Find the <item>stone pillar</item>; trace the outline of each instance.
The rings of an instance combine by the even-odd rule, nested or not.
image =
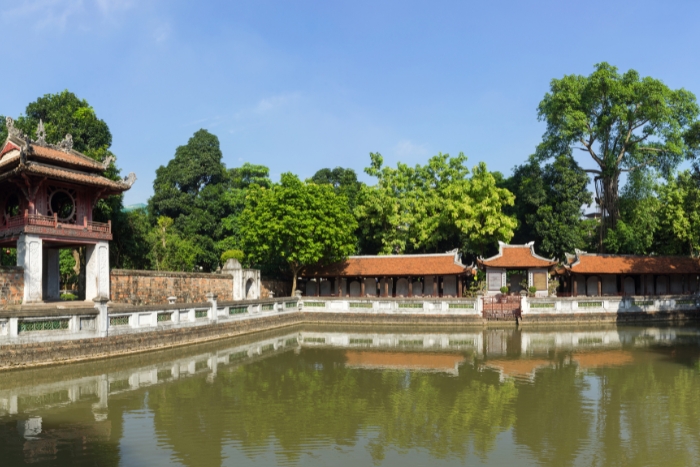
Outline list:
[[[366,295],[365,281],[364,278],[362,278],[360,279],[361,289],[361,297],[365,297]]]
[[[56,249],[43,249],[44,274],[42,276],[44,283],[44,300],[59,299],[60,297],[60,250]]]
[[[217,301],[218,297],[216,294],[210,292],[206,294],[206,299],[210,304],[210,310],[208,314],[209,320],[213,322],[218,322],[218,305]]]
[[[110,298],[109,254],[109,246],[108,242],[101,241],[94,245],[87,245],[86,250],[86,301],[97,297]]]
[[[602,280],[601,276],[597,276],[597,294],[599,297],[602,296]]]
[[[108,308],[107,304],[109,299],[106,297],[96,297],[92,300],[95,304],[94,306],[98,311],[99,313],[96,319],[96,330],[99,337],[107,337],[109,330],[109,321]]]
[[[43,301],[43,288],[42,281],[43,277],[42,240],[40,237],[33,235],[21,234],[17,242],[17,266],[24,268],[24,289],[23,304],[39,302]]]
[[[343,296],[342,289],[342,284],[340,276],[337,276],[335,280],[336,288],[336,293],[338,297],[342,297]]]
[[[413,297],[413,281],[411,276],[408,276],[408,297]]]
[[[571,280],[572,291],[572,295],[573,297],[577,297],[578,295],[578,281],[576,275],[572,275],[570,280]]]
[[[459,298],[461,298],[463,293],[463,285],[462,276],[459,276],[457,282],[457,292],[456,296]]]

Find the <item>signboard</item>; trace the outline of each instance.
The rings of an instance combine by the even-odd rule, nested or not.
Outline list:
[[[538,291],[543,290],[547,290],[547,273],[533,273],[533,282],[535,287]]]
[[[500,272],[498,273],[487,273],[488,279],[488,290],[493,291],[499,291],[502,286],[502,276]]]

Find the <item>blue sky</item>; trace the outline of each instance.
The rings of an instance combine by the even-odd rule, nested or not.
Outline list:
[[[227,168],[247,162],[268,165],[274,178],[288,170],[307,178],[322,167],[349,166],[360,173],[369,163],[369,152],[381,152],[387,163],[424,163],[432,154],[465,152],[471,166],[480,161],[507,174],[533,152],[545,129],[535,111],[551,80],[567,74],[590,74],[595,63],[604,61],[660,79],[673,88],[683,87],[700,96],[700,1],[587,1],[583,2],[523,1],[454,2],[446,1],[304,1],[44,0],[0,0],[0,25],[3,31],[0,114],[17,116],[38,96],[67,89],[88,101],[113,132],[113,148],[123,173],[136,172],[139,180],[126,196],[125,205],[148,200],[157,167],[165,164],[196,130],[204,127],[219,137]]]

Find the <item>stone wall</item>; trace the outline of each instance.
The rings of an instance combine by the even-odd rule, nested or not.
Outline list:
[[[272,292],[274,297],[290,297],[291,295],[292,284],[291,281],[267,280],[261,280],[261,298],[270,298],[270,292]]]
[[[168,298],[175,296],[177,303],[187,303],[206,302],[206,294],[211,293],[217,294],[219,301],[233,300],[233,277],[227,274],[188,273],[173,272],[122,270],[111,270],[110,279],[111,301],[115,303],[126,303],[137,305],[163,304],[168,303]]]
[[[8,267],[0,266],[0,306],[21,304],[23,299],[24,291],[24,272],[23,268],[17,267]]]

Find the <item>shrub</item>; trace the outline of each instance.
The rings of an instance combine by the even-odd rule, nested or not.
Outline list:
[[[530,294],[534,295],[537,291],[537,288],[534,286],[530,286],[528,290]]]
[[[504,286],[500,288],[500,292],[503,294],[507,294],[509,289],[508,288],[507,286]]]
[[[224,265],[228,260],[232,258],[238,260],[242,265],[245,255],[242,250],[231,249],[233,250],[228,250],[223,252],[221,256],[221,261]]]
[[[77,300],[78,297],[74,294],[70,293],[60,294],[60,299],[66,301],[70,301]]]

